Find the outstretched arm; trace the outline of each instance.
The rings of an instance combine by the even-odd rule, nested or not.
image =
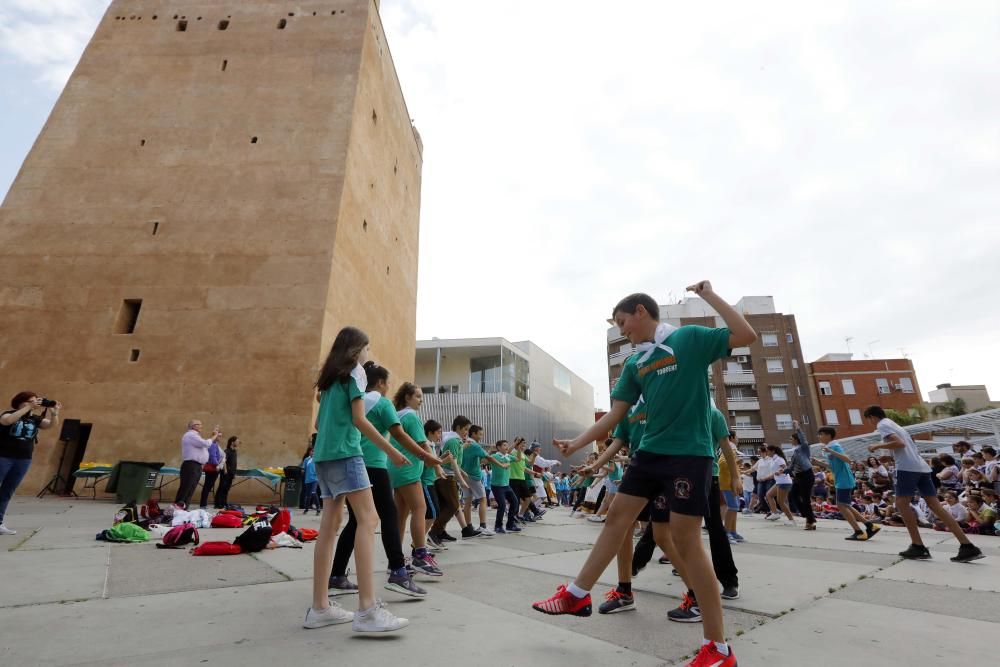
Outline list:
[[[699,296],[715,310],[723,320],[730,331],[729,348],[746,346],[756,340],[757,334],[745,318],[714,292],[710,281],[704,280],[686,288]]]

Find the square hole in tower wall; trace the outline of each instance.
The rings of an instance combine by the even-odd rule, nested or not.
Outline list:
[[[130,362],[137,362],[140,357],[140,349],[131,349],[129,359]]]
[[[130,334],[134,333],[142,306],[142,299],[124,299],[119,309],[114,326],[114,334]]]
[[[187,27],[187,21],[185,20],[180,20],[177,24],[177,31],[182,31],[180,32],[186,31]]]
[[[222,31],[226,30],[229,26],[229,21],[227,20],[221,20],[218,24],[218,30]]]

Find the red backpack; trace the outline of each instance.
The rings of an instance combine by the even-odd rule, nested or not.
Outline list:
[[[235,555],[242,553],[242,549],[239,545],[221,541],[210,541],[202,544],[191,550],[191,554],[197,556],[212,556]]]
[[[200,541],[198,531],[194,524],[190,522],[185,523],[172,528],[162,537],[162,543],[156,543],[156,548],[163,548],[178,549],[192,543],[198,545]]]
[[[291,526],[291,516],[288,509],[281,509],[271,520],[272,535],[277,535],[283,532],[287,532]]]
[[[242,519],[238,516],[233,515],[231,514],[221,513],[216,515],[212,518],[211,525],[214,528],[237,528],[242,526]]]

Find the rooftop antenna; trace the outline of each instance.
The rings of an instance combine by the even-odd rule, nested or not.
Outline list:
[[[906,352],[905,348],[899,347],[901,348],[898,348],[903,359],[908,359],[908,356]]]
[[[868,344],[869,354],[869,358],[874,358],[873,348],[872,346],[876,343],[880,342],[880,338],[872,341],[871,340]]]
[[[848,336],[844,338],[847,349],[847,351],[850,355],[851,351],[851,342],[854,338],[852,336]]]

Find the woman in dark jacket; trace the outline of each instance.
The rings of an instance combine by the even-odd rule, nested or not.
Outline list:
[[[238,456],[237,452],[240,441],[237,436],[232,436],[228,439],[225,451],[225,469],[221,474],[219,480],[219,485],[214,498],[215,502],[214,505],[216,509],[224,509],[228,504],[228,494],[237,471],[237,462]]]

